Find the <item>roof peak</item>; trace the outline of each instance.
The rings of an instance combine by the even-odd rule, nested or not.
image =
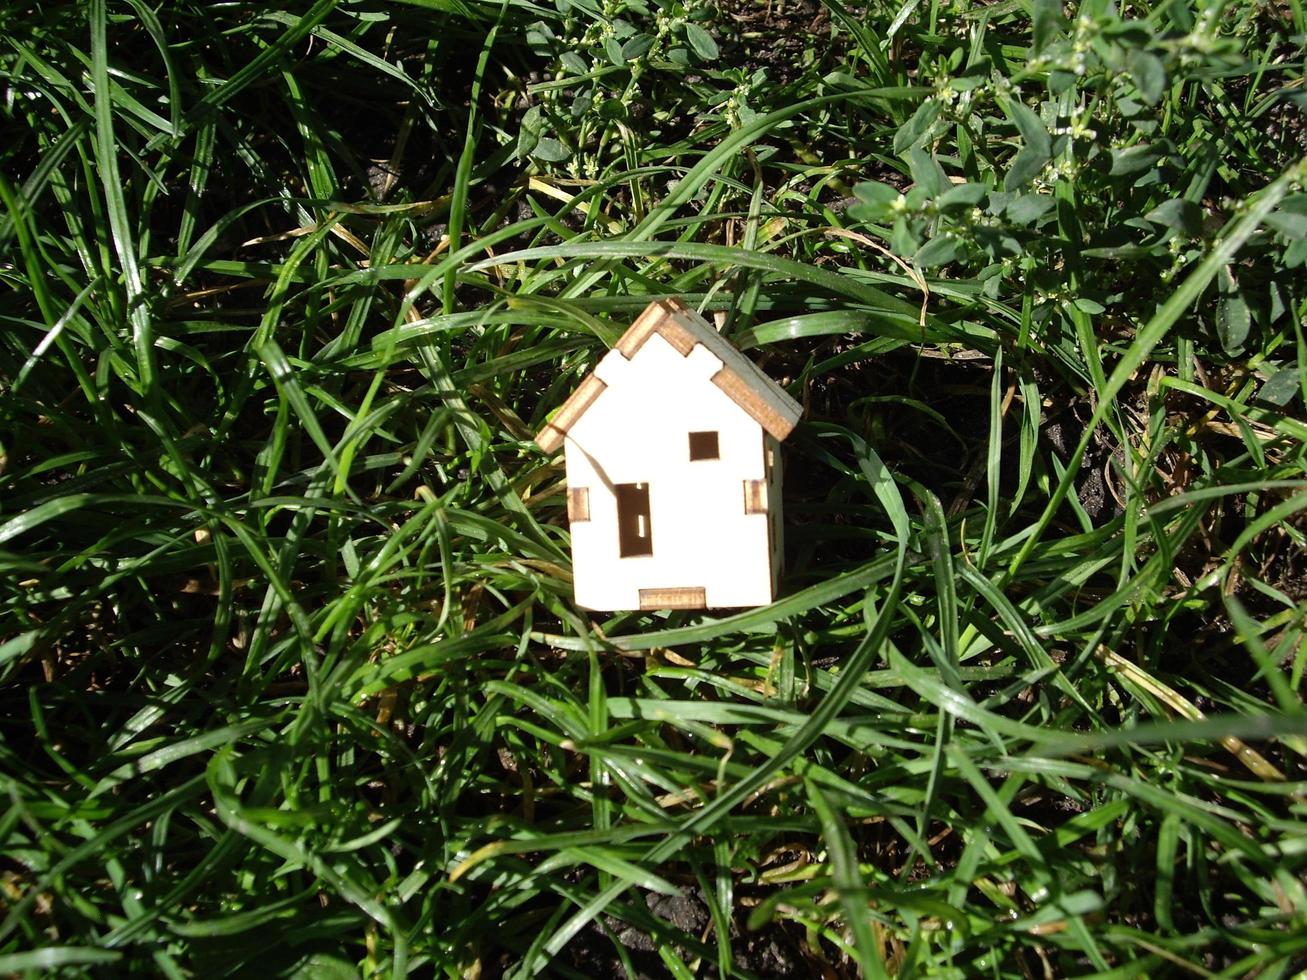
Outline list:
[[[802,414],[801,406],[749,359],[738,350],[705,319],[678,297],[669,297],[652,301],[616,343],[613,349],[630,361],[650,337],[657,334],[685,357],[696,347],[703,345],[723,364],[711,381],[777,440],[785,440]],[[552,453],[561,446],[567,433],[607,387],[592,371],[537,434],[535,442],[545,451]]]

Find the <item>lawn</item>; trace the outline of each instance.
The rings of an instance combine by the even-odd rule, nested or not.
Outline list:
[[[1307,15],[1300,0],[1153,4],[807,0],[323,0],[280,11],[248,2],[0,4],[0,975],[585,977],[1288,976],[1307,965],[1307,337]],[[747,611],[593,614],[572,603],[563,467],[531,438],[650,299],[671,295],[704,311],[806,409],[786,448],[786,566],[777,603]]]

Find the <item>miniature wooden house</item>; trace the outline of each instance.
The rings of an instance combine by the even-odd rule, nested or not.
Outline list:
[[[538,434],[535,442],[548,453],[564,446],[576,602],[595,611],[755,606],[774,600],[781,557],[781,471],[778,446],[799,420],[801,407],[699,315],[678,300],[652,302]]]

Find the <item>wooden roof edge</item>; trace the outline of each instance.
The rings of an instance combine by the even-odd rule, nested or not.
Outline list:
[[[685,357],[700,342],[722,362],[723,366],[711,380],[779,442],[791,433],[802,413],[802,408],[784,389],[734,346],[695,310],[678,297],[668,297],[650,302],[613,347],[627,360],[631,359],[651,336],[657,333]],[[552,454],[563,444],[567,433],[607,387],[592,371],[539,431],[534,441],[544,452]]]
[[[649,337],[661,330],[676,311],[676,300],[665,299],[651,301],[618,340],[614,347],[628,360],[632,359]]]
[[[687,354],[693,345],[693,340],[685,347],[687,331],[672,321],[673,314],[688,309],[680,299],[670,298],[651,301],[613,346],[629,361],[655,332],[662,333],[683,354]],[[553,454],[563,444],[566,434],[585,412],[606,386],[591,371],[558,410],[539,430],[534,441],[538,447],[546,453]],[[591,382],[599,386],[595,391]]]
[[[744,377],[730,365],[725,365],[710,380],[762,427],[770,435],[782,443],[793,430],[798,420],[780,412],[770,401],[757,391],[749,379]]]
[[[717,331],[715,327],[694,310],[680,301],[674,301],[678,313],[694,324],[705,345],[738,380],[738,384],[720,387],[777,439],[783,441],[793,429],[802,415],[802,406],[777,382]],[[750,392],[755,398],[741,400],[731,392]],[[765,413],[755,401],[767,407]]]
[[[607,385],[591,371],[583,380],[553,416],[541,427],[535,439],[537,446],[547,453],[554,453],[561,446],[567,433],[597,398],[605,391]]]
[[[565,439],[565,432],[555,427],[549,423],[545,423],[536,435],[534,442],[544,452],[551,455],[561,447]]]

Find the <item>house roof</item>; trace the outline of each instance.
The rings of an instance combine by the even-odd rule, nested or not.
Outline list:
[[[723,366],[710,380],[776,439],[783,440],[789,435],[802,413],[801,406],[774,381],[717,332],[713,326],[679,299],[671,298],[651,302],[618,341],[614,348],[629,361],[649,337],[658,334],[685,357],[697,346],[702,345],[721,361]],[[592,371],[537,434],[535,441],[544,451],[552,453],[561,446],[567,433],[607,387]]]

